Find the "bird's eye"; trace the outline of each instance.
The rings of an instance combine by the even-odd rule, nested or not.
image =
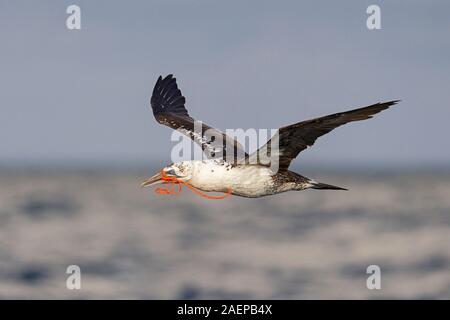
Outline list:
[[[174,169],[170,169],[166,171],[166,174],[176,176],[175,170]]]

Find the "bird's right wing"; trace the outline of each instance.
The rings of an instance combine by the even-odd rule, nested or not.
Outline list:
[[[164,79],[160,76],[155,85],[151,99],[151,105],[155,118],[158,123],[165,125],[184,134],[200,145],[208,158],[219,159],[223,159],[229,162],[235,162],[240,158],[248,156],[241,145],[238,141],[228,136],[219,130],[209,126],[201,122],[196,122],[193,118],[189,116],[187,109],[185,107],[185,98],[181,93],[177,86],[176,79],[171,75],[167,75]]]
[[[348,122],[358,121],[372,118],[372,116],[396,104],[399,100],[374,104],[369,106],[345,112],[338,113],[297,123],[280,128],[276,134],[262,147],[245,159],[246,163],[260,163],[259,159],[263,157],[272,161],[278,161],[277,166],[280,171],[287,170],[291,162],[298,154],[309,146],[313,145],[317,138]],[[273,150],[272,141],[275,137],[278,141],[277,151]],[[264,163],[264,165],[273,165],[273,163]]]

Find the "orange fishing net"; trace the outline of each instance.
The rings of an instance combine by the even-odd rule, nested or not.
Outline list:
[[[173,177],[167,176],[163,170],[161,170],[161,176],[162,176],[161,180],[163,180],[165,184],[170,184],[171,186],[170,188],[166,187],[159,187],[155,189],[155,192],[160,195],[176,195],[182,192],[182,185],[184,185],[191,189],[196,194],[207,199],[223,199],[230,196],[232,193],[232,189],[228,188],[227,192],[223,195],[210,195],[205,193],[188,183],[180,179]],[[175,188],[177,185],[177,189]]]

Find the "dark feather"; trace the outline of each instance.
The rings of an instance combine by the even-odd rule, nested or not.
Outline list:
[[[188,136],[202,147],[208,158],[221,159],[225,159],[230,162],[236,162],[238,158],[247,156],[241,145],[234,139],[226,135],[219,130],[202,123],[201,126],[201,132],[195,132],[194,128],[195,119],[191,118],[185,106],[185,98],[182,94],[177,85],[176,79],[171,74],[163,78],[159,77],[155,85],[151,99],[151,105],[155,118],[159,123],[179,131]],[[222,137],[222,144],[217,137]],[[234,154],[234,157],[227,157],[227,151],[229,156]]]
[[[279,170],[287,170],[291,162],[298,154],[309,146],[313,145],[317,138],[344,124],[355,121],[365,120],[397,103],[400,100],[396,100],[383,103],[379,103],[369,106],[345,112],[342,112],[301,122],[280,128],[278,131],[279,147],[279,162],[278,166]],[[247,161],[251,163],[258,160],[261,154],[270,156],[272,151],[270,149],[272,138],[262,147],[248,157]]]

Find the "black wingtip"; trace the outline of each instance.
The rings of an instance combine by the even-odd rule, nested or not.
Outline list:
[[[185,97],[181,93],[178,87],[176,80],[173,76],[173,74],[169,74],[165,77],[159,76],[154,88],[151,99],[151,104],[154,114],[171,113],[188,116],[188,112],[185,108]]]
[[[400,98],[399,100],[394,100],[382,103],[379,104],[387,104],[389,106],[395,105],[399,103],[400,102],[401,102]]]

